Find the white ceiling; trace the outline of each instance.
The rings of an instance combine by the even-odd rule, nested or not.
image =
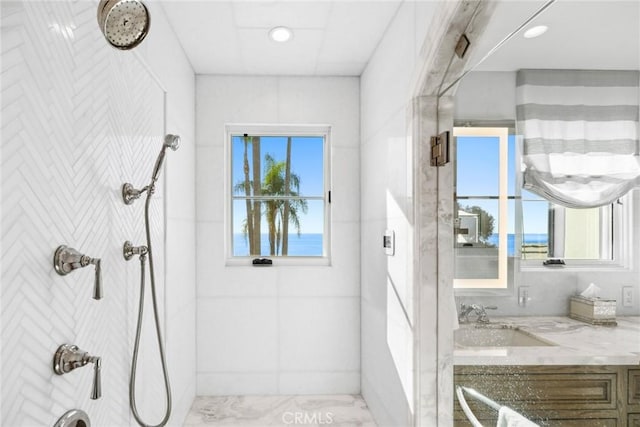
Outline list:
[[[549,27],[548,31],[538,38],[525,39],[520,32],[488,58],[477,70],[482,71],[511,71],[528,68],[583,69],[640,69],[640,0],[558,0],[525,28],[543,24]],[[502,1],[498,5],[489,25],[482,37],[477,41],[468,65],[474,65],[493,47],[508,34],[514,30],[544,4],[547,0],[535,0],[515,1]]]
[[[162,5],[194,69],[197,74],[286,75],[338,75],[359,76],[362,72],[403,0],[290,0],[286,1],[204,0],[190,1],[163,0]],[[293,40],[286,43],[273,42],[268,36],[269,29],[277,26],[288,26],[294,33]]]
[[[161,0],[166,14],[197,74],[282,75],[360,75],[403,1],[430,2],[434,12],[439,0]],[[522,68],[640,69],[640,0],[558,0],[530,25],[546,24],[550,27],[548,32],[536,39],[525,39],[518,34],[476,69],[484,71],[511,71]],[[479,40],[473,40],[468,65],[475,64],[493,47],[548,0],[500,0],[486,32]],[[268,31],[275,26],[288,26],[294,30],[294,39],[287,43],[277,43],[269,39]]]

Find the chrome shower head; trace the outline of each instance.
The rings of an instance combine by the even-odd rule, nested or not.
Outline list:
[[[141,43],[148,33],[150,25],[150,18],[148,10],[144,4],[139,0],[101,0],[98,7],[97,17],[99,26],[107,41],[114,47],[121,50],[129,50]]]
[[[164,147],[170,148],[174,151],[176,151],[179,147],[180,142],[180,138],[178,135],[168,134],[165,136],[164,143]]]

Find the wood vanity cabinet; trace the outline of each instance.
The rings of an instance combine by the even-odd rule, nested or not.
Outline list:
[[[640,366],[561,366],[546,365],[542,366],[454,366],[454,384],[470,387],[499,403],[509,406],[542,426],[577,427],[640,427]],[[480,422],[488,426],[495,425],[497,418],[497,412],[467,396],[467,402]],[[471,426],[454,396],[454,427]]]
[[[640,427],[640,367],[632,367],[627,370],[628,396],[627,404],[629,409],[628,418],[628,427]]]

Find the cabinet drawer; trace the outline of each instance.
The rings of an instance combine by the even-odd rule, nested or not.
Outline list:
[[[640,405],[640,369],[628,369],[628,405]]]
[[[471,387],[499,403],[503,403],[521,412],[566,411],[593,410],[617,410],[618,379],[617,372],[607,372],[599,368],[565,367],[561,370],[518,367],[502,367],[498,369],[488,369],[484,366],[481,370],[456,368],[455,384]]]
[[[623,425],[621,420],[615,415],[604,418],[596,418],[592,417],[588,414],[582,414],[570,413],[572,414],[561,415],[551,418],[544,416],[529,415],[530,419],[542,427],[620,427]],[[493,415],[483,413],[480,415],[476,414],[478,419],[483,426],[495,426],[497,421],[497,412],[494,411]],[[454,413],[454,427],[473,427],[462,411]],[[630,417],[628,427],[640,427],[640,415],[638,413],[635,425]]]
[[[540,425],[542,426],[565,427],[618,427],[622,425],[622,424],[618,422],[617,418],[612,418],[608,419],[583,419],[569,420],[565,419],[561,420],[550,420],[547,422],[541,422]]]
[[[628,427],[640,427],[640,414],[629,414],[628,419]]]

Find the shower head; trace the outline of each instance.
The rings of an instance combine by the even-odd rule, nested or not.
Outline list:
[[[180,138],[178,135],[168,134],[165,136],[164,143],[164,147],[170,148],[174,151],[176,151],[179,147],[180,142]]]
[[[174,151],[178,150],[180,139],[179,135],[167,134],[164,139],[163,145],[155,164],[152,176],[152,186],[157,180],[159,176],[160,170],[162,166],[167,148],[170,148]]]
[[[148,10],[144,4],[138,0],[101,0],[98,7],[97,17],[99,26],[107,41],[114,47],[121,50],[129,50],[141,43],[148,33],[150,24],[150,18]]]

